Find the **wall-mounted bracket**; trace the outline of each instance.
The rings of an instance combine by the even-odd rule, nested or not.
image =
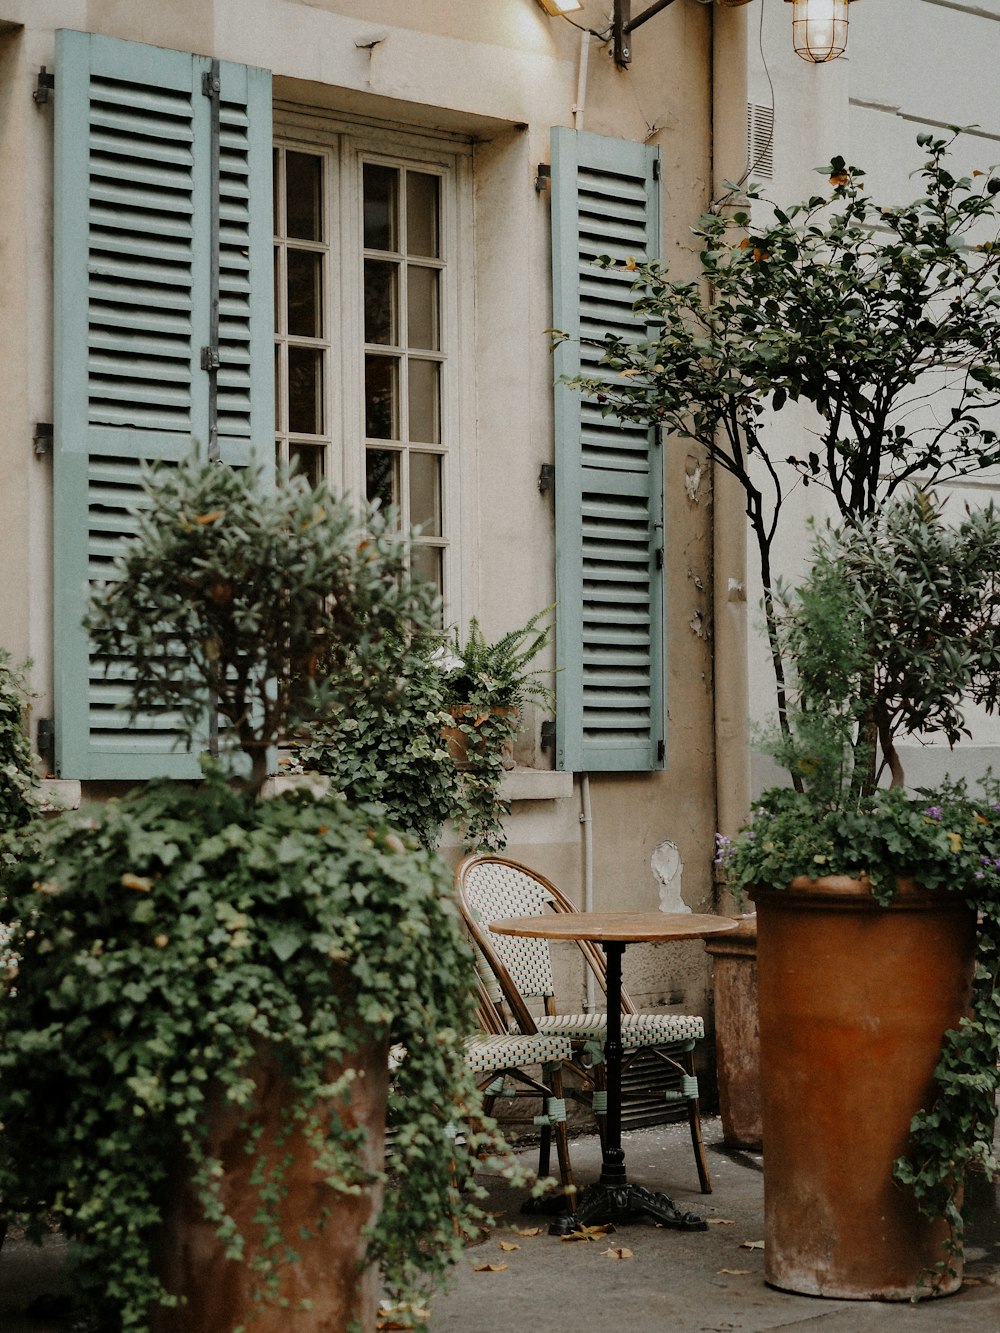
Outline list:
[[[544,463],[540,465],[538,481],[538,489],[540,493],[544,494],[550,491],[554,493],[555,487],[556,472],[554,464]]]
[[[539,163],[536,168],[536,174],[534,180],[534,188],[537,193],[542,193],[548,188],[551,177],[551,164]]]
[[[33,437],[33,447],[35,455],[42,456],[52,453],[54,432],[52,423],[42,422],[35,425]]]
[[[542,750],[546,751],[550,749],[554,749],[556,741],[556,725],[555,721],[550,719],[542,722],[540,733],[540,745]]]
[[[47,104],[50,99],[49,94],[55,87],[55,74],[51,72],[43,65],[37,76],[36,86],[32,94],[34,100],[39,104]]]

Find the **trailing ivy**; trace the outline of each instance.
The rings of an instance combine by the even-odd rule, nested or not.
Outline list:
[[[9,653],[0,648],[0,870],[15,863],[20,857],[39,813],[39,782],[25,726],[28,697],[23,672],[12,665]]]
[[[0,1202],[23,1212],[36,1233],[53,1214],[74,1239],[75,1279],[112,1327],[130,1333],[147,1329],[153,1303],[165,1297],[155,1265],[156,1243],[173,1177],[185,1158],[195,1174],[204,1206],[238,1254],[240,1241],[219,1200],[217,1163],[205,1157],[205,1128],[213,1097],[249,1110],[254,1053],[267,1042],[286,1068],[325,1172],[345,1191],[373,1183],[358,1165],[354,1133],[340,1119],[343,1088],[329,1082],[329,1067],[370,1041],[398,1040],[408,1052],[396,1072],[394,1097],[404,1116],[384,1171],[392,1183],[392,1204],[381,1212],[370,1247],[391,1292],[402,1300],[422,1291],[456,1256],[480,1217],[475,1201],[455,1188],[473,1175],[476,1153],[499,1143],[472,1131],[464,1142],[452,1127],[480,1119],[478,1096],[463,1066],[461,1037],[474,1023],[467,983],[474,966],[454,908],[450,871],[436,857],[389,831],[374,812],[298,792],[256,805],[210,768],[197,788],[160,781],[95,813],[65,816],[44,831],[38,857],[14,871],[10,892],[20,964],[0,1007]],[[258,1276],[262,1299],[273,1292],[281,1265],[294,1260],[296,1240],[273,1231]],[[275,1204],[262,1185],[261,1214],[271,1216]]]

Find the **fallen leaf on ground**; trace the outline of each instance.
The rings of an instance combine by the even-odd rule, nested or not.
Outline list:
[[[757,1250],[763,1250],[765,1247],[765,1242],[762,1240],[756,1240],[752,1241],[746,1240],[740,1243],[740,1248],[743,1248]]]
[[[520,1246],[516,1242],[505,1241],[501,1240],[499,1244],[501,1251],[508,1252],[519,1250]]]
[[[964,1286],[976,1286],[983,1285],[982,1279],[971,1277],[965,1277],[962,1284]]]
[[[612,1247],[605,1251],[604,1254],[614,1260],[626,1260],[634,1258],[634,1252],[630,1249],[626,1247]]]
[[[716,1271],[720,1274],[729,1275],[752,1275],[751,1270],[727,1268],[722,1268]]]
[[[715,1225],[722,1226],[735,1225],[734,1219],[722,1218],[707,1218],[706,1221],[709,1226]]]
[[[512,1229],[515,1235],[516,1234],[523,1237],[535,1237],[542,1234],[542,1228],[538,1227],[528,1228],[515,1228]]]
[[[473,1267],[473,1272],[502,1272],[507,1270],[508,1266],[506,1263],[493,1264],[488,1262],[487,1264],[477,1265]]]

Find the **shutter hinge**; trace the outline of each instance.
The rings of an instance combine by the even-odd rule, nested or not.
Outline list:
[[[41,105],[49,102],[49,92],[55,88],[55,74],[51,72],[43,64],[38,74],[35,88],[32,94],[34,100]]]
[[[204,346],[201,350],[200,361],[201,369],[207,371],[216,370],[220,368],[220,356],[218,348],[214,346]]]
[[[662,569],[664,565],[664,553],[662,547],[657,547],[655,554],[655,564],[657,569]]]
[[[202,72],[202,94],[210,99],[219,97],[221,88],[220,77],[217,69]]]
[[[664,739],[659,739],[657,745],[657,756],[658,762],[664,762],[666,757],[666,749]]]
[[[554,493],[555,489],[556,476],[555,465],[543,462],[540,466],[538,481],[538,489],[540,493],[545,493],[551,491]]]
[[[551,179],[551,167],[549,164],[539,163],[536,168],[536,175],[534,179],[534,187],[537,193],[541,193],[545,191]]]
[[[659,157],[653,158],[652,169],[653,179],[658,181],[661,177],[661,162]]]
[[[35,424],[33,439],[34,452],[36,456],[43,456],[52,452],[54,432],[52,423],[40,422]]]
[[[50,771],[54,766],[55,740],[55,727],[54,720],[50,718],[38,718],[36,733],[36,747],[39,754],[45,761]]]
[[[548,750],[554,748],[556,741],[556,725],[555,721],[550,719],[542,722],[540,734],[540,745],[543,750]]]

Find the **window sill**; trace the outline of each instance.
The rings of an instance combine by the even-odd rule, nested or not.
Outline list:
[[[39,793],[43,814],[54,814],[64,810],[80,808],[82,796],[81,782],[77,780],[45,778],[40,781]]]
[[[501,789],[501,798],[510,802],[566,799],[573,796],[573,773],[522,767],[516,767],[505,773]]]

